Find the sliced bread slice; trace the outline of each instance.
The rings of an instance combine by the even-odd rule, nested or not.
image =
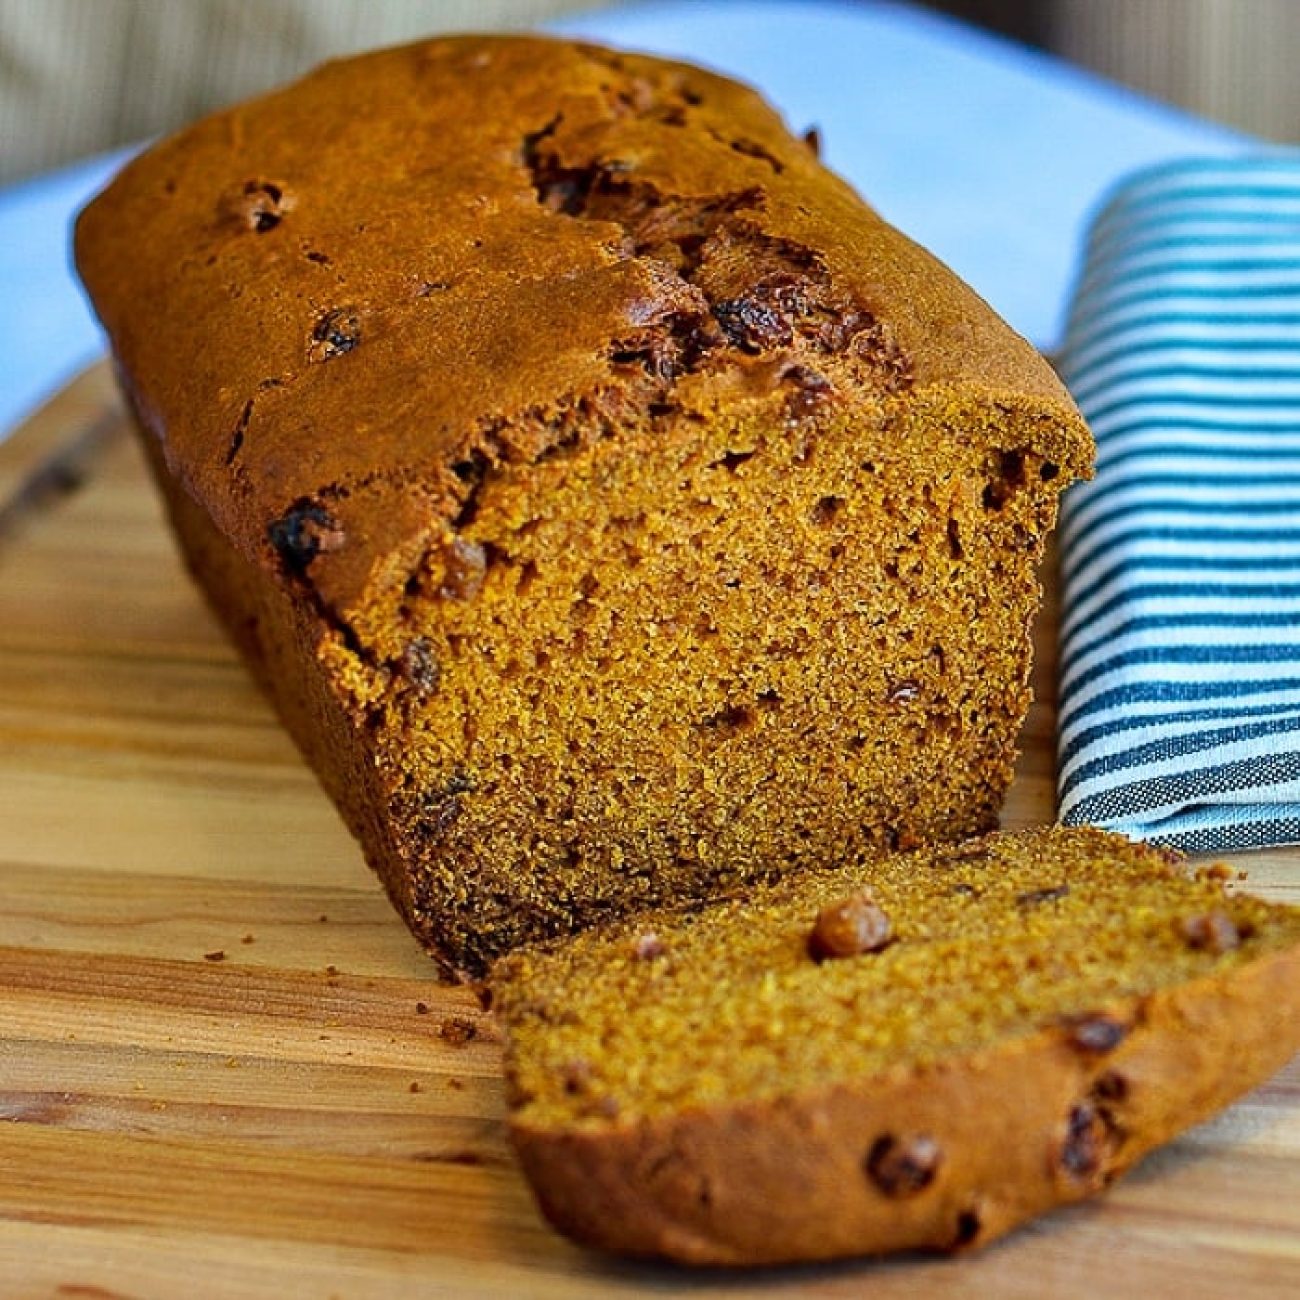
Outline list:
[[[1191,873],[1161,852],[1094,830],[1044,828],[903,855],[867,857],[697,911],[654,913],[554,949],[519,952],[497,966],[492,993],[505,1022],[513,1143],[545,1214],[563,1233],[610,1251],[712,1264],[759,1264],[918,1248],[955,1249],[989,1241],[1039,1212],[1095,1194],[1144,1154],[1267,1078],[1300,1046],[1300,912],[1228,889],[1223,868]]]

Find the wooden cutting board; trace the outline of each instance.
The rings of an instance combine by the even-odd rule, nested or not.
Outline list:
[[[465,993],[439,986],[325,798],[184,575],[102,366],[70,387],[0,448],[0,1121],[0,1296],[616,1296],[669,1291],[776,1296],[1269,1297],[1300,1293],[1300,1060],[1229,1112],[1151,1159],[1101,1201],[1058,1213],[978,1255],[720,1276],[606,1261],[569,1246],[541,1222],[505,1146],[497,1030]],[[1007,825],[1051,818],[1051,602],[1040,627],[1037,693]],[[1252,889],[1300,901],[1300,850],[1244,857]]]

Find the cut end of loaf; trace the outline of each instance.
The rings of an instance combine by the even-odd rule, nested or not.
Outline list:
[[[1225,890],[1217,878],[1188,876],[1161,854],[1097,832],[1050,830],[990,837],[947,849],[855,860],[695,913],[651,915],[548,953],[520,953],[498,966],[494,994],[508,1031],[507,1065],[516,1146],[545,1211],[564,1231],[607,1249],[717,1263],[753,1263],[923,1247],[949,1250],[989,1240],[1035,1213],[1095,1193],[1148,1150],[1264,1079],[1297,1049],[1300,913]]]
[[[844,398],[810,418],[789,418],[779,363],[765,375],[741,372],[752,393],[709,420],[679,413],[638,435],[656,450],[643,458],[601,439],[561,457],[489,475],[468,512],[427,551],[392,609],[362,625],[368,663],[342,638],[326,648],[326,664],[355,690],[382,769],[392,775],[387,804],[409,873],[408,907],[418,929],[461,970],[477,976],[502,952],[676,899],[704,899],[872,846],[897,849],[991,829],[1012,774],[1017,732],[1028,703],[1030,625],[1039,597],[1036,568],[1060,484],[1034,419],[998,403],[948,397],[960,438],[908,405]]]

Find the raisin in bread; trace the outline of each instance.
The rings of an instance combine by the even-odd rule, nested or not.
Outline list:
[[[493,992],[508,1032],[507,1067],[514,1144],[546,1214],[564,1232],[605,1249],[710,1264],[755,1264],[914,1248],[952,1249],[989,1241],[1036,1213],[1095,1194],[1149,1150],[1265,1079],[1300,1047],[1300,911],[1226,891],[1217,872],[1188,875],[1164,854],[1098,831],[1043,829],[909,854],[864,857],[704,909],[653,914],[546,952],[519,952],[498,965]]]
[[[1040,598],[1035,571],[1061,488],[1089,468],[1091,438],[1049,366],[952,274],[866,207],[752,91],[692,67],[541,38],[458,36],[329,64],[294,86],[204,120],[135,160],[79,218],[75,252],[188,561],[414,930],[448,972],[478,976],[499,953],[650,905],[710,897],[855,849],[960,837],[994,825],[1028,699],[1029,625]]]

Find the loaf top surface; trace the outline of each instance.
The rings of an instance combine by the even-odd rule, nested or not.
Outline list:
[[[1228,980],[1245,964],[1276,957],[1300,964],[1300,911],[1226,890],[1220,872],[1191,874],[1158,851],[1091,829],[1041,828],[899,855],[871,855],[697,911],[643,916],[606,932],[584,935],[552,952],[521,952],[503,960],[494,977],[497,1004],[509,1031],[508,1071],[519,1124],[540,1129],[573,1125],[598,1129],[719,1104],[768,1103],[796,1094],[905,1077],[1049,1031],[1085,1054],[1111,1051],[1143,1020],[1145,1000],[1173,986]]]
[[[1087,467],[1089,437],[1052,370],[950,271],[875,215],[751,89],[692,67],[538,37],[450,37],[328,64],[293,86],[203,120],[134,160],[78,220],[76,260],[141,420],[162,442],[169,467],[244,553],[275,563],[268,537],[287,518],[312,558],[346,530],[348,557],[328,557],[339,595],[364,589],[375,565],[460,509],[485,467],[529,461],[589,436],[651,437],[664,413],[711,413],[744,398],[746,380],[777,360],[817,359],[817,385],[894,399],[931,386],[969,387],[1041,408],[1058,439],[1052,453],[1071,477]]]

